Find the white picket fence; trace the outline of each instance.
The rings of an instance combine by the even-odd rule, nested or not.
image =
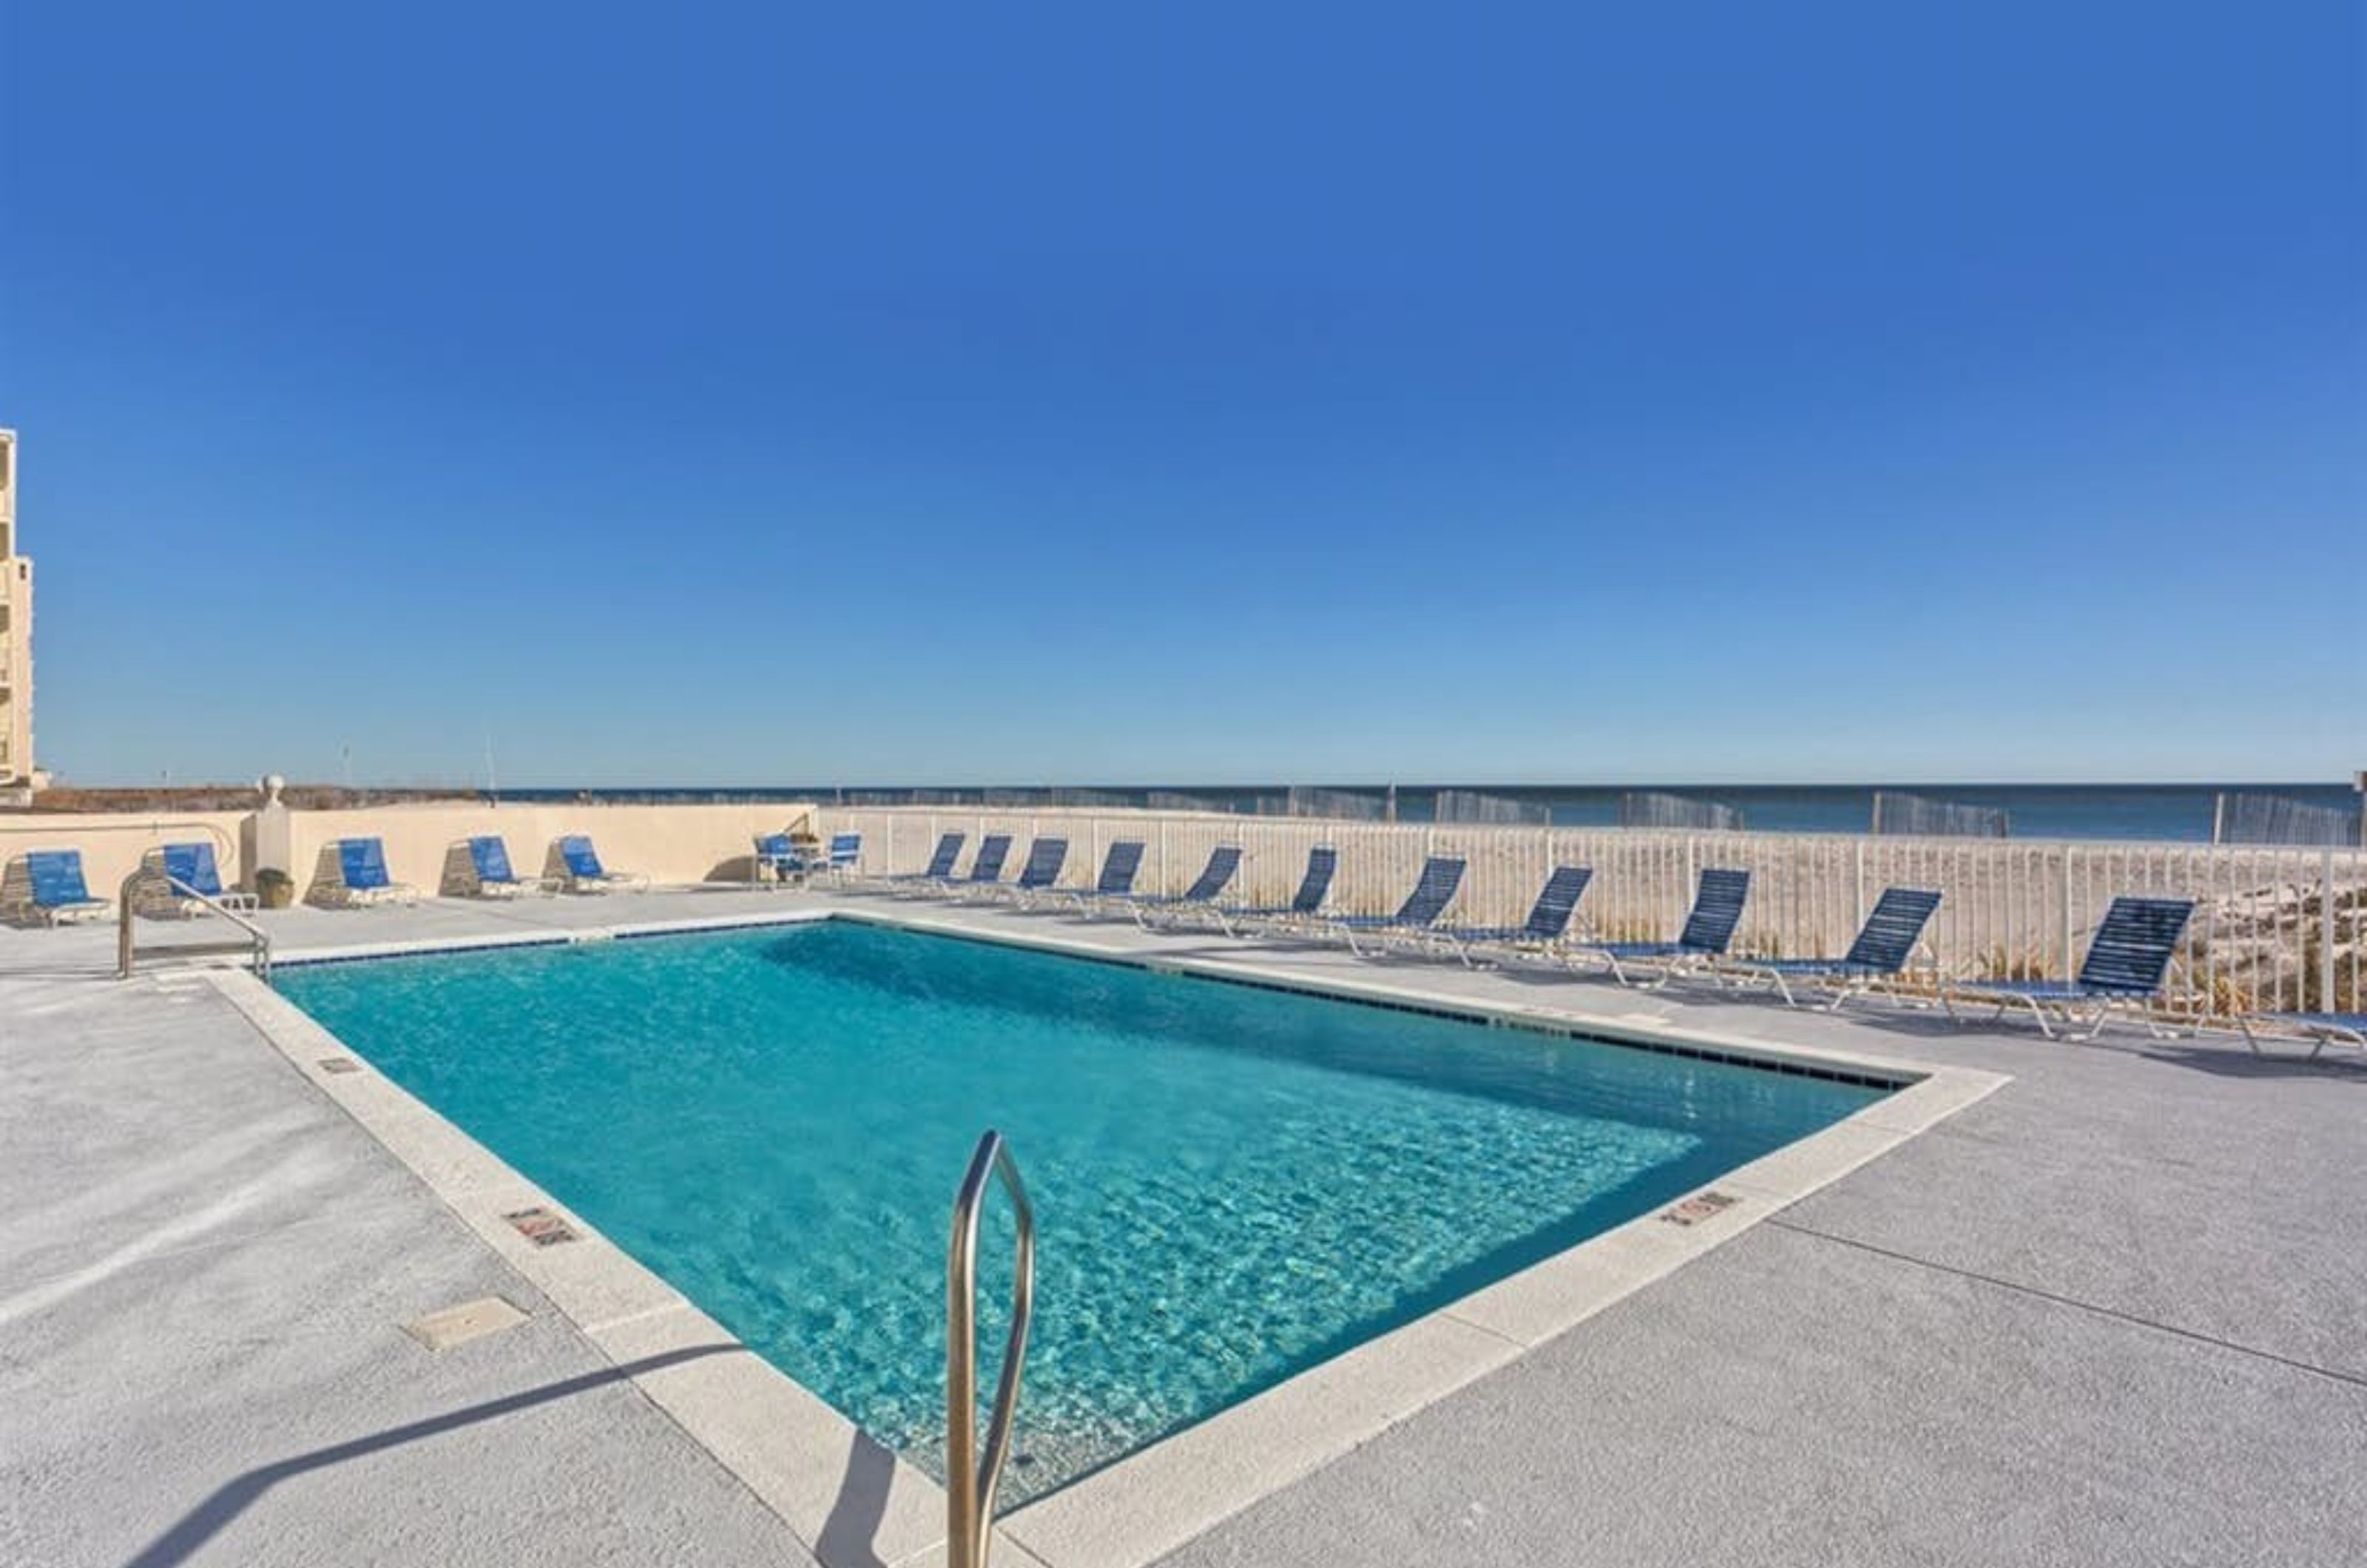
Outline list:
[[[2197,899],[2171,1002],[2175,1010],[2227,1014],[2252,1009],[2352,1011],[2367,1005],[2367,852],[2357,849],[1889,837],[1334,821],[1157,811],[824,807],[823,830],[861,832],[866,874],[905,874],[923,870],[941,832],[966,833],[961,869],[986,833],[1013,835],[1012,876],[1036,836],[1065,836],[1070,844],[1061,886],[1090,887],[1111,841],[1139,839],[1146,845],[1138,890],[1174,894],[1190,885],[1217,844],[1240,844],[1245,858],[1231,899],[1281,905],[1297,887],[1311,846],[1331,844],[1342,857],[1330,907],[1347,913],[1387,913],[1403,898],[1428,854],[1461,854],[1469,865],[1450,924],[1517,925],[1555,865],[1591,866],[1595,874],[1580,913],[1591,934],[1616,940],[1673,937],[1704,866],[1748,869],[1753,883],[1736,952],[1772,956],[1839,955],[1885,886],[1936,888],[1945,896],[1927,938],[1940,969],[1953,976],[2059,977],[2075,972],[2090,935],[2113,896],[2136,893]]]

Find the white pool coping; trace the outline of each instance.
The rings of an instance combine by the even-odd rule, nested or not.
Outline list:
[[[1349,1350],[1002,1517],[997,1527],[996,1561],[1050,1568],[1140,1568],[1489,1372],[1505,1365],[1999,1089],[2006,1075],[1716,1034],[1557,1007],[1489,1002],[1400,983],[1402,969],[1371,980],[1278,972],[1274,964],[1146,953],[1070,934],[982,924],[959,908],[806,908],[765,916],[634,922],[596,928],[311,948],[286,956],[288,965],[851,919],[1349,1000],[1415,1006],[1467,1019],[1892,1079],[1903,1085],[1872,1106],[1721,1177],[1675,1202],[1602,1234]],[[893,1568],[943,1561],[946,1498],[941,1486],[763,1359],[564,1205],[384,1076],[318,1022],[243,969],[206,968],[210,980],[308,1080],[356,1120],[618,1366],[692,1348],[737,1349],[634,1374],[633,1383],[761,1498],[819,1556],[850,1466],[858,1461],[890,1478],[866,1551]],[[532,1244],[504,1217],[536,1207],[563,1215],[580,1239],[550,1247]]]

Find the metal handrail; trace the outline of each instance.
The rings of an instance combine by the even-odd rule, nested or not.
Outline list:
[[[119,889],[118,908],[119,933],[118,951],[118,978],[131,977],[138,951],[134,935],[135,906],[138,895],[147,887],[160,886],[178,897],[194,900],[206,909],[228,920],[246,933],[255,974],[267,981],[271,969],[269,935],[258,925],[212,897],[176,878],[157,865],[142,865],[126,877]],[[221,949],[204,949],[197,951],[236,951],[235,946]],[[184,944],[177,951],[193,951]]]
[[[1034,1230],[1032,1210],[1006,1142],[998,1131],[988,1131],[979,1144],[956,1199],[948,1258],[948,1323],[946,1474],[949,1568],[985,1568],[991,1545],[993,1497],[1008,1449],[1032,1314]],[[977,1371],[975,1300],[977,1243],[981,1206],[991,1178],[999,1178],[1010,1195],[1016,1221],[1015,1272],[1010,1328],[982,1458],[976,1447]]]

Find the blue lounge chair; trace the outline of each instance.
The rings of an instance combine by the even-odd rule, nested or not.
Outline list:
[[[1259,928],[1287,930],[1303,929],[1319,917],[1336,873],[1339,852],[1331,846],[1320,845],[1311,848],[1301,883],[1290,903],[1281,906],[1253,907],[1217,907],[1213,910],[1224,933],[1233,937]]]
[[[334,906],[354,907],[415,903],[420,896],[415,887],[391,880],[380,839],[375,836],[334,840],[323,847],[322,863],[311,894],[315,901]]]
[[[1387,916],[1332,916],[1326,923],[1326,931],[1344,936],[1353,953],[1367,957],[1389,943],[1423,940],[1459,890],[1467,865],[1464,858],[1433,856],[1425,861],[1413,889],[1395,914]]]
[[[982,838],[969,871],[966,875],[946,877],[938,890],[965,894],[999,886],[1001,877],[1013,840],[1009,834],[989,834]]]
[[[1038,838],[1033,840],[1016,882],[1007,886],[993,882],[969,890],[976,896],[995,899],[1008,898],[1025,907],[1053,893],[1065,864],[1068,844],[1066,838]]]
[[[925,867],[922,872],[886,875],[878,879],[879,886],[890,890],[912,894],[934,891],[950,882],[961,851],[967,840],[964,832],[951,831],[941,834]]]
[[[255,896],[227,889],[221,882],[213,845],[209,840],[163,845],[157,863],[171,882],[165,907],[166,912],[192,917],[202,912],[209,902],[227,909],[252,911],[256,906]]]
[[[1956,982],[1942,989],[1942,1004],[1954,1019],[1954,997],[1996,1002],[1995,1019],[2018,1003],[2028,1008],[2046,1038],[2055,1038],[2049,1010],[2073,1024],[2087,1010],[2090,1023],[2086,1032],[2069,1037],[2090,1041],[2100,1034],[2113,1005],[2135,1007],[2156,998],[2163,988],[2174,953],[2195,906],[2192,900],[2124,897],[2115,898],[2094,934],[2078,976],[2070,981],[2010,980]],[[2163,1032],[2147,1020],[2147,1029],[2157,1036]]]
[[[1831,993],[1824,1010],[1837,1010],[1848,998],[1866,991],[1905,972],[1942,896],[1934,891],[1893,887],[1885,890],[1845,956],[1838,960],[1811,958],[1740,961],[1732,969],[1743,980],[1769,979],[1787,1005],[1799,1005],[1793,985],[1821,985]]]
[[[777,886],[786,886],[810,875],[821,863],[821,858],[810,846],[801,844],[788,833],[785,831],[755,836],[753,840],[753,868],[757,880],[769,879]]]
[[[2257,1054],[2260,1054],[2259,1034],[2262,1032],[2303,1039],[2311,1044],[2310,1058],[2315,1060],[2328,1043],[2345,1044],[2367,1051],[2367,1012],[2340,1013],[2324,1012],[2318,1013],[2259,1014],[2245,1016],[2238,1021],[2248,1044]]]
[[[1207,863],[1195,882],[1180,896],[1130,895],[1122,902],[1143,929],[1150,930],[1154,916],[1175,921],[1189,919],[1201,911],[1215,911],[1217,899],[1238,872],[1244,852],[1238,845],[1220,845],[1212,850]]]
[[[37,921],[51,926],[108,917],[115,908],[110,900],[92,897],[86,886],[79,850],[30,850],[10,863],[0,884],[0,913],[14,920]]]
[[[862,835],[858,832],[844,832],[832,835],[828,844],[826,863],[817,870],[839,881],[852,880],[856,874],[861,857]]]
[[[471,837],[464,842],[468,862],[461,882],[464,894],[481,897],[516,897],[531,893],[550,891],[552,884],[549,878],[523,879],[515,873],[504,838],[495,835]]]
[[[555,852],[560,868],[555,880],[564,891],[573,894],[604,894],[619,890],[647,889],[651,880],[646,874],[609,871],[605,867],[589,836],[570,834],[556,840]]]
[[[1130,900],[1146,847],[1142,840],[1114,840],[1107,848],[1099,875],[1092,890],[1076,890],[1065,896],[1079,912],[1093,912],[1110,903]]]
[[[1695,901],[1678,939],[1673,942],[1592,942],[1582,950],[1603,960],[1615,981],[1630,985],[1629,966],[1641,966],[1657,974],[1650,989],[1664,986],[1680,972],[1701,967],[1724,955],[1730,945],[1747,900],[1750,878],[1748,870],[1705,869],[1700,873]]]
[[[1475,966],[1475,954],[1500,958],[1553,956],[1563,942],[1591,877],[1591,868],[1561,866],[1553,869],[1523,925],[1508,927],[1440,927],[1436,937],[1449,945],[1467,966]]]

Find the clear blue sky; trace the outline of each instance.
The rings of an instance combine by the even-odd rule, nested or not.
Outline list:
[[[2355,3],[1904,6],[934,7],[284,6],[13,6],[0,20],[0,419],[22,431],[21,535],[40,566],[40,753],[75,781],[334,776],[475,780],[490,730],[504,783],[2256,778],[2340,778],[2367,761],[2367,51]]]

